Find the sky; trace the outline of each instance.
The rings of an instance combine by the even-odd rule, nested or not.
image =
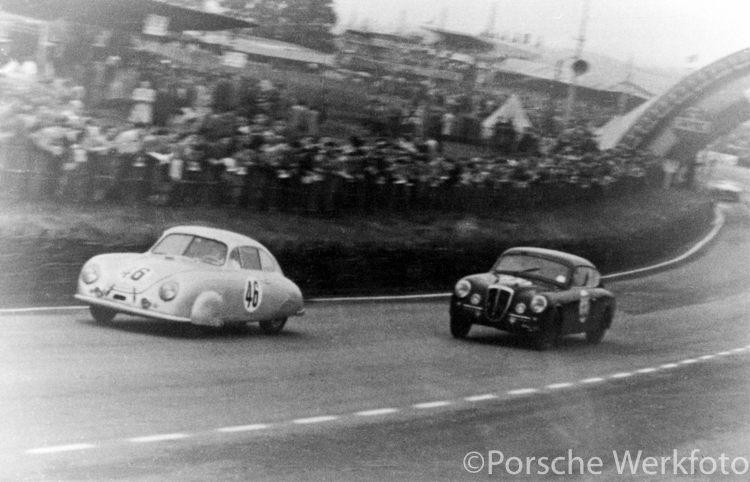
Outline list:
[[[634,64],[675,68],[703,65],[750,46],[750,0],[333,0],[341,28],[367,28],[372,31],[397,32],[403,24],[415,31],[432,20],[434,26],[440,22],[441,12],[445,11],[445,28],[477,35],[488,27],[492,5],[496,4],[495,32],[499,34],[531,34],[533,39],[543,38],[543,45],[552,48],[576,48],[586,2],[589,2],[583,51],[602,53],[627,62],[632,57]]]

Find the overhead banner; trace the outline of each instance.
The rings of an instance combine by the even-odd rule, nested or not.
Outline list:
[[[159,36],[164,36],[168,35],[169,27],[169,23],[170,19],[167,17],[156,15],[150,14],[145,18],[144,24],[143,33],[148,35]]]

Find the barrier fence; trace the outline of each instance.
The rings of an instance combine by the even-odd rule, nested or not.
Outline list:
[[[637,176],[628,175],[612,180],[608,184],[553,181],[522,182],[517,180],[475,182],[471,180],[441,178],[437,180],[389,177],[370,172],[355,176],[346,172],[299,172],[293,169],[268,166],[252,166],[230,171],[222,164],[205,164],[185,168],[177,180],[172,165],[162,164],[154,157],[142,154],[88,154],[86,162],[75,162],[62,156],[56,157],[30,143],[12,141],[0,143],[0,198],[12,200],[49,200],[68,203],[116,203],[179,206],[227,206],[259,211],[271,211],[333,215],[351,213],[390,212],[460,212],[481,215],[491,215],[526,206],[555,206],[622,195],[661,185],[660,168],[648,170]]]

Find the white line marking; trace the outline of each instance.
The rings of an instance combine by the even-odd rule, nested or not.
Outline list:
[[[494,394],[483,394],[485,395],[480,395],[465,397],[464,400],[471,402],[476,402],[490,400],[498,398],[498,396]]]
[[[739,353],[745,351],[745,348],[736,348],[730,351],[733,353]]]
[[[305,418],[301,419],[297,419],[293,420],[293,423],[298,424],[311,424],[320,423],[339,420],[337,416],[319,416],[317,417]]]
[[[723,351],[716,354],[718,356],[724,356],[731,355],[731,352],[729,351]]]
[[[625,378],[632,376],[633,374],[629,372],[624,372],[620,373],[617,373],[610,376],[610,378],[614,379],[618,379]]]
[[[368,417],[371,416],[375,416],[386,415],[398,412],[398,409],[392,408],[384,408],[380,409],[376,409],[358,412],[355,413],[355,415]]]
[[[691,364],[697,363],[699,361],[696,359],[686,359],[679,362],[678,363],[682,365]]]
[[[227,433],[239,432],[250,431],[262,430],[266,429],[270,427],[270,425],[264,424],[249,424],[251,425],[233,426],[217,429],[218,432]]]
[[[74,451],[90,449],[96,446],[95,445],[86,443],[80,443],[78,444],[73,444],[57,446],[43,447],[27,450],[26,453],[31,454],[46,454],[63,452],[70,451]]]
[[[428,402],[416,404],[412,405],[413,408],[420,409],[426,409],[442,407],[447,406],[453,403],[449,401],[435,401],[433,402]]]
[[[651,367],[647,367],[649,368],[645,368],[637,370],[636,373],[642,374],[646,374],[656,372],[657,370],[658,369]]]
[[[669,369],[676,368],[679,366],[675,363],[668,363],[660,366],[661,369]]]
[[[574,383],[564,382],[563,383],[559,383],[547,385],[545,388],[552,390],[567,388],[572,387]]]
[[[699,356],[699,360],[709,360],[715,358],[716,355],[712,355],[710,354],[708,355],[704,355],[700,357]]]
[[[509,395],[522,395],[531,394],[539,392],[539,390],[534,388],[525,388],[521,389],[511,390],[507,392],[505,392]]]
[[[148,443],[165,441],[176,440],[184,439],[189,437],[189,435],[182,433],[174,433],[170,434],[163,434],[146,436],[129,438],[128,437],[127,441],[137,443]]]
[[[605,379],[600,377],[592,377],[594,378],[590,378],[582,380],[581,381],[580,383],[584,384],[588,384],[599,383],[605,381]]]
[[[5,314],[15,314],[35,312],[54,311],[81,310],[86,309],[88,306],[61,306],[59,307],[38,307],[22,308],[4,309],[0,309],[0,315]]]

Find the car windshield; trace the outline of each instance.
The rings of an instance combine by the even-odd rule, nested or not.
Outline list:
[[[518,275],[523,275],[528,274],[535,278],[547,280],[559,284],[565,284],[569,281],[570,275],[570,268],[565,264],[545,258],[524,254],[508,254],[500,257],[493,268],[493,273],[504,273]]]
[[[170,234],[162,239],[150,250],[154,254],[182,256],[197,260],[214,265],[220,266],[224,264],[226,259],[228,249],[225,244],[214,240],[187,234]]]

